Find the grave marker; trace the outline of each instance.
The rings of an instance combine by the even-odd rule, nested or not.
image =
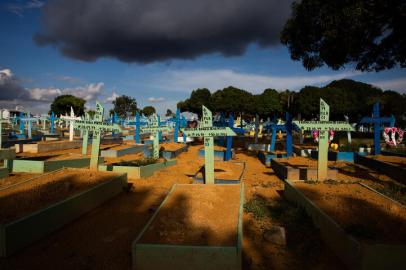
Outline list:
[[[159,124],[158,117],[155,113],[152,117],[152,119],[150,121],[150,126],[145,128],[141,128],[142,132],[149,132],[154,136],[153,143],[153,152],[152,157],[156,159],[160,158],[159,157],[159,152],[160,148],[159,141],[159,132],[166,131],[170,132],[170,128],[166,126],[164,126],[160,127]]]
[[[135,140],[136,144],[140,144],[140,115],[138,111],[137,110],[135,117]]]
[[[389,123],[392,128],[395,124],[395,119],[393,115],[390,117],[380,117],[380,106],[379,102],[378,102],[374,104],[373,109],[373,116],[371,117],[363,117],[360,122],[362,124],[374,124],[374,154],[378,156],[381,152],[380,138],[381,126],[382,125],[386,123]]]
[[[51,123],[50,130],[50,134],[55,134],[55,121],[59,119],[57,117],[56,119],[54,112],[52,112],[51,115],[51,117],[47,119],[49,119]]]
[[[174,142],[177,143],[178,141],[180,125],[180,109],[178,108],[176,112],[175,124],[174,135]]]
[[[280,124],[276,123],[276,119],[273,121],[275,122],[268,126],[272,129],[272,135],[271,140],[270,151],[275,151],[276,137],[276,135],[277,131],[281,131],[286,132],[286,146],[287,157],[288,157],[292,156],[293,152],[292,139],[292,129],[293,131],[292,116],[287,112],[286,111],[285,118],[285,124]]]
[[[293,121],[299,128],[304,130],[311,131],[315,129],[319,131],[318,152],[318,162],[317,167],[318,181],[322,181],[327,180],[327,173],[328,151],[328,137],[329,130],[346,131],[353,131],[353,127],[344,121],[329,121],[329,105],[322,99],[320,99],[320,112],[319,121]]]
[[[38,121],[37,120],[37,118],[33,117],[30,116],[30,112],[29,111],[26,117],[24,117],[20,118],[20,121],[25,122],[27,122],[28,128],[27,127],[28,131],[28,138],[31,139],[32,137],[32,122]]]
[[[69,141],[73,141],[74,135],[74,122],[81,119],[80,117],[76,117],[74,113],[73,109],[71,106],[71,111],[70,116],[66,115],[65,116],[61,116],[61,118],[65,120],[70,122],[69,127]]]
[[[231,128],[227,127],[213,127],[212,112],[207,108],[203,104],[202,109],[202,118],[199,128],[194,128],[186,129],[182,130],[186,136],[193,137],[204,137],[205,161],[205,184],[214,184],[214,137],[221,136],[236,136],[235,132]]]
[[[116,124],[109,124],[103,122],[103,117],[104,109],[100,103],[96,100],[96,109],[93,120],[78,120],[74,122],[74,129],[81,130],[86,130],[89,132],[93,132],[92,146],[90,166],[91,169],[98,169],[98,161],[100,149],[101,133],[103,131],[113,131],[120,132],[121,130],[120,126]]]
[[[352,143],[351,132],[349,131],[347,131],[347,140],[350,145]],[[344,115],[345,121],[350,124],[349,121],[349,117],[346,115]]]
[[[232,145],[232,141],[233,137],[231,136],[227,136],[226,142],[226,146],[225,161],[229,161],[231,159],[232,155],[232,150],[231,152]],[[234,125],[234,118],[232,113],[230,113],[229,120],[229,127],[236,133],[240,134],[244,134],[245,132],[245,130],[241,128],[235,128]]]
[[[10,122],[9,119],[5,119],[0,117],[0,150],[2,147],[2,127],[3,123],[8,123]]]
[[[20,112],[19,116],[17,118],[19,121],[19,126],[20,134],[24,134],[25,132],[24,133],[25,128],[24,123],[22,120],[23,116],[24,118],[24,113],[22,112]]]
[[[82,155],[86,155],[87,153],[88,143],[89,135],[89,131],[86,129],[82,129]],[[87,121],[91,120],[90,119],[90,116],[88,112],[85,112],[84,120]]]

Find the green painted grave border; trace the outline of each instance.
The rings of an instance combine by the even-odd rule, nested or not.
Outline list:
[[[127,174],[111,174],[115,176],[110,181],[102,183],[87,190],[28,215],[15,221],[5,224],[0,224],[0,257],[8,256],[14,253],[57,230],[81,216],[97,207],[122,192],[127,185]],[[37,180],[40,177],[36,177],[31,180]],[[26,183],[27,181],[22,182]]]
[[[90,164],[90,158],[77,158],[79,159],[57,160],[46,161],[30,160],[7,160],[7,166],[11,172],[16,173],[20,172],[35,173],[42,173],[54,171],[64,167],[73,168],[79,168],[88,167]],[[104,158],[99,156],[99,163],[104,163]]]
[[[125,148],[117,150],[111,149],[113,150],[102,150],[100,155],[103,157],[113,157],[111,158],[119,157],[130,154],[135,154],[144,151],[145,145],[138,145],[130,146],[130,145],[126,148]]]
[[[182,270],[187,270],[191,269],[198,270],[215,270],[219,269],[230,270],[240,270],[242,266],[242,250],[243,226],[244,185],[240,183],[240,202],[236,235],[237,241],[236,246],[201,246],[158,244],[146,244],[138,243],[169,198],[173,193],[177,186],[192,186],[187,184],[174,184],[168,194],[148,222],[136,239],[132,242],[132,263],[133,269],[142,270],[148,269],[161,270],[173,269]]]
[[[103,165],[99,165],[98,168],[99,171],[109,171],[127,173],[129,178],[138,179],[147,177],[152,176],[154,172],[171,166],[176,165],[177,161],[175,160],[168,160],[165,162],[161,162],[159,163],[136,167],[137,166],[123,166]]]
[[[296,168],[289,166],[287,166],[283,164],[276,159],[275,158],[271,160],[271,166],[277,176],[283,180],[287,179],[294,180],[312,180],[317,181],[317,168]],[[328,167],[327,172],[327,178],[330,179],[335,179],[337,178],[338,170],[330,167]]]
[[[284,195],[287,199],[303,208],[312,219],[315,226],[319,228],[322,237],[326,243],[347,266],[351,269],[373,270],[402,269],[406,263],[406,245],[369,244],[365,243],[361,243],[356,239],[345,232],[335,220],[325,213],[299,190],[294,187],[294,181],[286,179],[285,184]],[[375,191],[378,196],[382,195]]]
[[[186,152],[188,151],[189,145],[185,144],[180,148],[174,151],[165,150],[161,151],[160,155],[164,158],[167,159],[171,159],[175,158],[181,154],[181,153]]]

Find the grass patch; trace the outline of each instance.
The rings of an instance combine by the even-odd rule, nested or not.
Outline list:
[[[137,167],[144,166],[157,163],[158,159],[150,158],[145,158],[141,159],[132,161],[123,161],[113,164],[115,166],[128,166]]]

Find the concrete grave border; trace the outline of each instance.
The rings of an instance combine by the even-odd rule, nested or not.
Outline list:
[[[0,257],[8,256],[55,231],[86,213],[92,210],[118,194],[127,186],[127,174],[112,174],[112,180],[102,183],[80,193],[53,204],[45,208],[32,213],[12,222],[4,224],[0,224]],[[39,178],[43,175],[30,179],[31,181]],[[24,181],[18,185],[28,182]],[[56,173],[54,171],[48,174]],[[7,187],[9,188],[15,185]]]
[[[399,269],[403,269],[406,264],[406,245],[371,244],[362,243],[350,235],[346,233],[342,227],[332,218],[324,212],[314,203],[299,190],[294,187],[294,181],[286,179],[285,184],[284,195],[287,199],[303,208],[312,219],[316,227],[320,229],[321,236],[326,243],[346,265],[351,269],[374,270]],[[381,194],[370,188],[369,189],[382,197]]]
[[[174,184],[170,191],[136,239],[132,243],[132,262],[133,269],[143,270],[148,269],[162,270],[167,269],[171,269],[184,270],[188,269],[203,270],[215,270],[219,269],[230,270],[240,270],[242,261],[243,218],[244,192],[244,185],[241,183],[240,194],[240,202],[236,235],[237,239],[235,246],[189,246],[162,244],[149,244],[139,243],[143,235],[147,230],[161,210],[179,184]],[[187,184],[184,186],[192,186]]]

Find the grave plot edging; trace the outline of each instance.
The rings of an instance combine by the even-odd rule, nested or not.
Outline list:
[[[265,167],[271,167],[271,160],[274,158],[283,158],[287,157],[287,156],[286,152],[285,154],[281,153],[269,152],[258,151],[258,157],[263,164],[267,166]]]
[[[214,181],[215,184],[237,184],[241,183],[241,181],[245,172],[246,167],[246,163],[242,161],[233,161],[233,163],[242,164],[243,164],[243,167],[241,173],[238,178],[239,179],[223,179],[215,178]],[[203,180],[204,179],[196,176],[202,171],[203,173],[204,171],[205,165],[201,166],[197,172],[194,176],[194,183],[196,184],[200,184],[204,182]]]
[[[179,184],[174,184],[162,203],[155,212],[141,232],[132,243],[132,265],[133,269],[142,270],[164,270],[169,269],[186,270],[190,269],[203,270],[215,270],[219,269],[232,270],[241,270],[242,254],[243,222],[242,218],[243,214],[244,194],[244,187],[241,183],[240,196],[240,203],[237,228],[237,241],[236,246],[193,246],[187,245],[183,246],[179,245],[152,244],[138,243],[142,237],[154,220],[171,195]]]
[[[317,180],[317,168],[296,168],[289,166],[284,165],[273,158],[271,161],[271,166],[277,176],[283,180],[287,179],[294,180]],[[330,179],[336,179],[337,177],[338,170],[333,168],[328,168],[328,172],[327,170],[329,180]]]
[[[120,175],[115,175],[110,181],[102,183],[78,194],[72,196],[64,200],[28,215],[15,221],[5,224],[0,224],[0,257],[8,256],[53,232],[79,217],[99,206],[108,200],[122,192],[127,183],[127,174]]]
[[[182,152],[186,152],[188,150],[189,146],[190,145],[185,144],[185,145],[178,149],[174,151],[170,151],[164,150],[160,153],[162,157],[168,160],[171,159],[175,158],[181,154]]]
[[[356,164],[360,164],[362,165],[376,170],[387,175],[397,181],[403,184],[406,184],[406,168],[402,167],[395,166],[389,163],[373,159],[367,156],[363,156],[357,155],[355,157],[355,162]]]
[[[143,152],[144,148],[144,145],[136,145],[134,146],[130,146],[127,148],[122,149],[118,150],[102,150],[100,155],[103,157],[110,157],[114,158],[124,156],[122,155],[135,154],[141,152]]]
[[[375,270],[398,269],[402,269],[406,263],[406,245],[393,245],[371,244],[361,243],[356,239],[345,232],[338,223],[325,213],[314,203],[309,199],[299,190],[294,187],[294,181],[286,179],[285,184],[284,195],[287,199],[303,208],[312,219],[315,226],[319,228],[322,238],[326,243],[347,266],[350,269]]]

